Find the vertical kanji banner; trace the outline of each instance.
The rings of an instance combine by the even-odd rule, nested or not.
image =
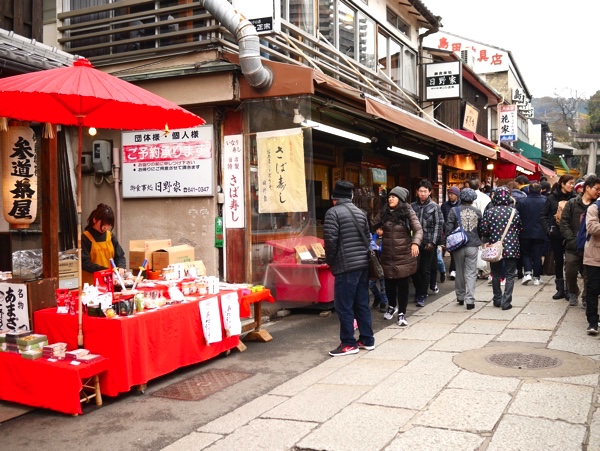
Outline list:
[[[27,285],[22,283],[17,284],[0,282],[0,331],[5,331],[7,330],[14,331],[22,329],[30,329],[29,316],[29,311],[28,292]]]
[[[307,201],[304,156],[303,133],[301,128],[258,133],[256,137],[258,161],[259,201],[259,213],[273,213],[304,212],[308,210]]]
[[[223,167],[223,189],[225,199],[224,208],[225,228],[245,228],[245,202],[244,179],[243,144],[243,137],[240,133],[239,135],[228,135],[224,137],[223,158],[224,162]]]

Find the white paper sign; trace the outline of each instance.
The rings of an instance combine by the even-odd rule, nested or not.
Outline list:
[[[0,283],[0,330],[9,330],[30,329],[27,284]]]
[[[224,181],[223,185],[225,201],[224,208],[225,228],[245,228],[245,202],[244,179],[243,150],[243,136],[241,135],[229,135],[224,137],[223,162],[223,177]]]
[[[214,196],[214,154],[213,127],[211,125],[194,128],[172,130],[167,133],[158,130],[127,132],[122,132],[122,154],[123,198],[182,197]]]
[[[208,344],[214,343],[222,341],[222,328],[218,297],[213,297],[199,302],[200,317],[206,342]]]
[[[221,305],[225,330],[229,332],[229,336],[240,335],[241,333],[241,325],[238,293],[234,292],[221,295]]]

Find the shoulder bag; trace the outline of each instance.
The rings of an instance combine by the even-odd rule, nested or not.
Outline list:
[[[514,217],[515,209],[513,208],[507,224],[501,237],[499,241],[487,245],[483,248],[481,257],[484,261],[491,262],[497,262],[502,259],[503,249],[503,245],[502,243],[511,225],[513,217]]]
[[[364,241],[367,248],[369,264],[369,278],[373,280],[378,280],[384,278],[384,272],[382,267],[379,261],[376,251],[371,249],[369,244],[370,240],[362,233],[357,219],[354,213],[351,209],[347,204],[341,204],[346,207],[350,213],[353,221],[359,233],[363,238]]]
[[[458,222],[458,227],[447,236],[446,241],[446,249],[450,252],[455,251],[465,246],[468,242],[468,237],[462,226],[459,208],[458,207],[454,207],[456,215]]]

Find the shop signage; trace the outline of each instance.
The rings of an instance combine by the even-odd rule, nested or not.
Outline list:
[[[379,184],[386,185],[387,183],[387,170],[385,169],[376,168],[372,168],[372,180],[374,184]]]
[[[462,67],[459,61],[454,62],[434,63],[425,65],[425,76],[426,80],[425,85],[426,89],[425,96],[428,101],[432,100],[445,99],[461,98],[462,76]]]
[[[517,105],[500,105],[499,123],[498,127],[499,131],[500,142],[510,142],[517,141]]]
[[[3,204],[4,219],[14,228],[27,228],[35,220],[37,211],[37,155],[36,148],[37,142],[35,133],[31,128],[24,126],[10,126],[8,131],[1,133]]]
[[[122,156],[123,198],[191,197],[214,196],[214,166],[213,129],[210,125],[202,127],[172,130],[167,132],[154,130],[148,131],[122,132]]]
[[[449,170],[447,174],[448,178],[448,184],[460,184],[465,182],[471,179],[476,178],[480,179],[480,171],[467,171],[453,170]]]
[[[245,228],[245,203],[244,174],[243,137],[240,133],[239,135],[228,135],[224,137],[223,160],[223,185],[225,202],[224,206],[225,228]]]
[[[209,345],[213,343],[219,342],[223,340],[222,332],[221,313],[219,310],[219,297],[216,296],[199,302],[199,309],[200,319],[202,324],[205,342]]]
[[[8,330],[13,331],[30,328],[29,319],[29,315],[28,292],[26,284],[17,284],[0,282],[0,331]]]
[[[279,33],[281,29],[281,16],[279,0],[233,0],[232,4],[240,13],[252,23],[259,35],[263,35]]]
[[[241,334],[240,308],[237,291],[232,293],[220,294],[222,314],[225,332],[227,337]]]
[[[258,199],[259,213],[273,213],[304,212],[308,211],[306,188],[303,133],[301,128],[294,128],[285,130],[257,133],[256,137],[258,160],[258,178],[259,186]]]
[[[552,153],[553,151],[553,132],[546,132],[545,149],[546,152],[548,153]]]
[[[527,98],[525,93],[522,88],[516,88],[513,92],[513,104],[517,104],[518,112],[524,116],[524,117],[531,118],[534,116],[534,109],[529,98]]]
[[[465,103],[464,115],[463,122],[463,129],[476,133],[477,129],[477,125],[479,112],[475,107],[468,103]]]

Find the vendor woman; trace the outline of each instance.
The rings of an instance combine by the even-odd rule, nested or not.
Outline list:
[[[111,207],[101,202],[92,213],[88,216],[88,222],[82,237],[82,260],[81,264],[82,268],[82,281],[91,285],[94,283],[94,272],[111,268],[110,259],[114,260],[116,266],[122,271],[126,266],[126,261],[124,252],[117,239],[111,232],[114,225],[114,213]]]

